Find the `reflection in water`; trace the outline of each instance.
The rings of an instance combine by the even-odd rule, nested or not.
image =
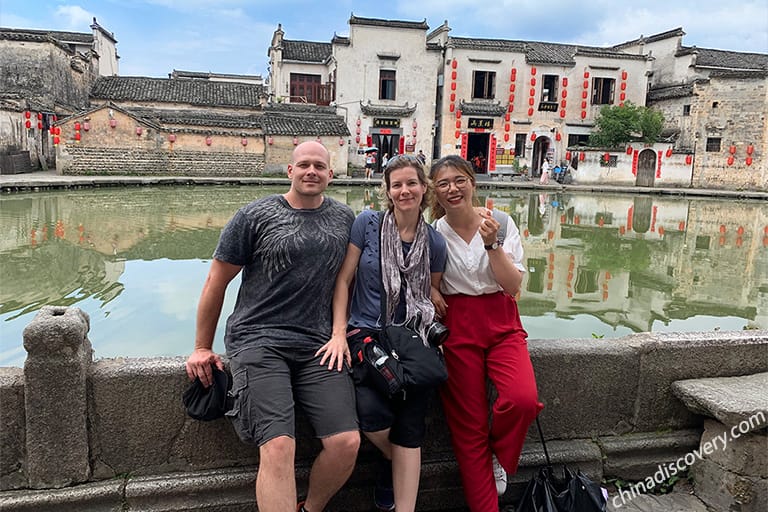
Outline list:
[[[528,267],[519,304],[525,327],[533,338],[616,336],[645,331],[768,328],[768,204],[746,201],[619,195],[543,194],[519,191],[480,191],[481,204],[492,196],[496,206],[510,214],[520,227]],[[76,305],[91,315],[91,337],[97,357],[186,354],[193,345],[196,302],[220,231],[237,208],[262,195],[285,191],[280,187],[173,187],[119,188],[15,194],[0,197],[0,269],[3,275],[0,290],[0,366],[23,364],[22,331],[43,304]],[[329,195],[350,205],[355,212],[380,206],[375,189],[334,186]],[[224,316],[232,307],[236,286],[230,286]],[[221,351],[222,320],[215,347]]]

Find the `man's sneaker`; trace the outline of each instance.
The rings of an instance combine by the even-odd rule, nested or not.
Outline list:
[[[493,473],[496,486],[497,494],[500,496],[504,494],[507,488],[507,476],[506,472],[499,462],[495,454],[492,454],[492,461]]]
[[[378,511],[385,512],[390,512],[395,510],[394,494],[392,480],[392,471],[391,462],[382,456],[380,461],[374,491],[374,504]]]

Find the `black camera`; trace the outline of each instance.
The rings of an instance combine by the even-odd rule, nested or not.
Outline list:
[[[444,343],[447,339],[450,333],[449,329],[443,324],[437,321],[435,321],[430,324],[426,330],[426,337],[429,344],[434,347],[438,347]]]

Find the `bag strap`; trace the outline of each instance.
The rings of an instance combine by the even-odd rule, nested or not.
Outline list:
[[[503,245],[506,235],[507,226],[508,222],[508,215],[501,211],[494,208],[492,210],[492,214],[494,218],[500,225],[499,229],[497,233],[497,239],[499,244]]]
[[[382,245],[383,241],[382,239],[384,212],[380,211],[378,212],[379,224],[378,232],[379,246],[379,259],[378,257],[380,277],[379,281],[380,291],[380,310],[381,326],[383,330],[387,325],[387,316],[386,312],[387,306],[386,302],[387,298],[383,280],[384,278],[383,274],[382,255]]]
[[[542,446],[544,451],[546,462],[547,467],[550,468],[552,467],[545,440],[538,416],[537,415],[536,422],[537,428]]]

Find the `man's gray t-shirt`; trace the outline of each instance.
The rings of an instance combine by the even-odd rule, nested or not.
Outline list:
[[[227,320],[225,343],[228,356],[234,355],[244,348],[260,346],[281,346],[319,348],[330,339],[332,328],[332,297],[336,277],[344,258],[354,215],[349,207],[326,196],[318,209],[293,209],[282,195],[272,195],[257,200],[238,210],[223,230],[213,258],[242,267],[242,280],[234,310]]]

